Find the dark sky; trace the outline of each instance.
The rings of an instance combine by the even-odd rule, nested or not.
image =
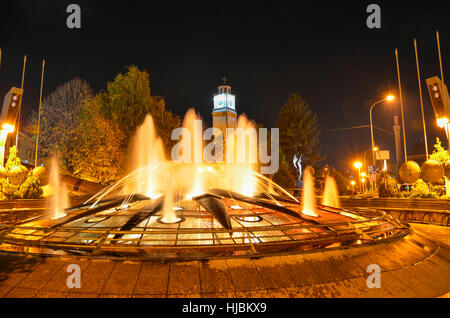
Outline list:
[[[335,132],[330,129],[369,124],[369,105],[390,91],[398,95],[394,48],[399,48],[402,83],[404,87],[406,128],[408,153],[418,152],[413,146],[423,138],[413,39],[417,37],[429,147],[437,136],[445,138],[443,131],[437,128],[424,79],[439,73],[435,31],[440,31],[445,76],[450,77],[447,71],[450,59],[450,13],[448,1],[336,1],[332,2],[312,1],[125,1],[15,1],[2,4],[0,15],[0,47],[3,52],[0,74],[0,94],[4,96],[11,85],[20,86],[23,56],[27,54],[28,61],[25,81],[24,110],[25,116],[38,107],[41,60],[46,59],[44,96],[66,81],[77,76],[86,80],[95,91],[105,88],[107,81],[112,81],[117,73],[125,71],[125,66],[134,64],[150,72],[152,93],[165,97],[169,108],[182,116],[189,107],[195,107],[209,123],[213,95],[222,77],[226,76],[236,96],[237,110],[267,127],[274,127],[279,111],[288,95],[295,92],[304,97],[318,115],[323,130],[322,139],[323,152],[327,155],[326,162],[341,168],[348,167],[361,152],[370,148],[370,133],[368,128]],[[393,115],[400,114],[399,102],[377,105],[374,110],[374,124],[392,132]],[[71,3],[80,4],[82,14],[82,29],[72,31],[66,27],[66,6]],[[368,29],[366,25],[366,6],[374,2],[381,6],[381,29]],[[393,135],[375,129],[375,141],[394,156]]]

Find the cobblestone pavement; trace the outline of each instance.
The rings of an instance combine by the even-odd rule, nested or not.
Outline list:
[[[389,244],[382,243],[372,246],[302,254],[273,256],[254,259],[249,258],[217,259],[205,261],[173,262],[138,261],[122,261],[81,257],[37,257],[12,254],[0,254],[0,297],[156,297],[180,297],[185,298],[210,297],[254,297],[258,298],[273,297],[434,297],[445,296],[450,290],[450,228],[425,225],[413,225],[414,232],[403,239]],[[81,270],[81,288],[68,288],[66,282],[69,275],[66,268],[71,264],[78,264]],[[381,269],[381,288],[367,288],[367,281],[369,274],[366,267],[371,264],[378,264]]]

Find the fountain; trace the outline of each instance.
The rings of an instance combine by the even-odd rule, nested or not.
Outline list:
[[[322,203],[323,205],[332,207],[336,208],[340,208],[340,202],[336,183],[333,177],[329,176],[326,177]]]
[[[164,152],[162,142],[156,134],[154,126],[152,115],[147,115],[142,125],[137,130],[132,142],[132,150],[130,164],[132,171],[143,167],[156,165],[164,160]],[[139,175],[137,184],[135,189],[128,189],[133,192],[144,193],[149,197],[154,199],[160,197],[159,193],[155,192],[154,186],[157,181],[150,175]]]
[[[226,163],[207,163],[203,160],[202,139],[196,139],[202,136],[201,122],[194,110],[188,110],[182,125],[187,131],[180,141],[177,150],[182,160],[166,160],[162,144],[155,131],[152,117],[148,115],[134,136],[130,162],[131,172],[117,182],[105,188],[81,204],[67,209],[67,193],[58,177],[56,160],[53,161],[50,179],[54,192],[50,208],[52,216],[23,223],[17,228],[3,235],[3,244],[18,245],[36,244],[47,250],[67,250],[73,253],[86,253],[91,252],[118,255],[123,252],[128,258],[133,253],[143,253],[148,257],[199,257],[203,255],[241,255],[284,250],[302,250],[349,244],[382,236],[387,237],[402,230],[393,220],[384,218],[375,212],[363,212],[338,209],[335,186],[332,181],[327,181],[324,205],[316,204],[313,173],[311,166],[306,168],[303,175],[304,187],[302,203],[270,179],[255,171],[257,164],[255,158],[257,136],[250,134],[232,134],[227,137]],[[244,116],[240,116],[237,121],[237,128],[246,129],[255,125]],[[247,138],[247,145],[235,141],[240,138]],[[364,236],[359,227],[371,233]],[[49,228],[52,232],[43,232],[41,228]]]
[[[305,170],[303,174],[303,183],[304,187],[303,192],[303,208],[302,213],[309,216],[316,217],[320,216],[316,212],[316,204],[314,181],[313,171],[312,167],[308,166]]]
[[[57,219],[62,217],[66,215],[64,210],[69,207],[69,203],[68,194],[67,188],[65,184],[61,182],[59,171],[58,162],[56,158],[52,158],[51,160],[49,178],[49,185],[51,188],[51,194],[48,202],[51,215],[51,219]]]

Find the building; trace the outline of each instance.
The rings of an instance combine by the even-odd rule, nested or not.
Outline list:
[[[236,128],[236,122],[237,114],[235,106],[235,95],[231,94],[231,86],[226,84],[226,78],[223,79],[224,84],[219,86],[218,87],[218,93],[214,95],[213,101],[214,107],[212,112],[213,122],[213,128],[217,128],[221,130],[223,138],[223,161],[226,162],[226,128]]]

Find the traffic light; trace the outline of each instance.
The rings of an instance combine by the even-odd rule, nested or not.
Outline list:
[[[449,110],[450,110],[449,99],[448,91],[446,85],[436,76],[426,79],[426,81],[431,101],[436,116],[438,127],[445,127],[449,122],[450,115]]]
[[[23,93],[23,89],[12,87],[6,95],[4,99],[3,107],[2,109],[0,121],[2,126],[2,129],[7,130],[14,130],[14,127],[20,107]]]

